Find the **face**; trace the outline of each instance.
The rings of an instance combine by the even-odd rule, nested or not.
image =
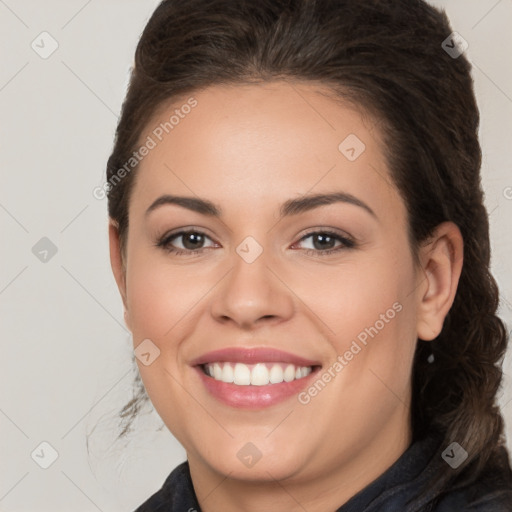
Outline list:
[[[421,318],[418,304],[426,289],[413,260],[407,236],[407,213],[402,198],[392,185],[377,127],[370,118],[334,99],[314,85],[277,82],[262,85],[214,86],[195,94],[186,109],[187,99],[159,111],[140,140],[156,143],[140,163],[130,201],[124,274],[117,274],[141,374],[147,393],[166,425],[186,449],[191,465],[240,479],[261,480],[289,478],[310,480],[357,459],[371,462],[410,442],[411,366]],[[161,127],[178,108],[180,114],[167,134]]]

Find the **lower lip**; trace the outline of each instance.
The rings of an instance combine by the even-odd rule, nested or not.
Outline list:
[[[206,375],[200,367],[195,368],[209,393],[223,403],[236,408],[259,409],[271,406],[286,400],[295,395],[297,395],[309,384],[311,380],[316,374],[319,368],[315,368],[309,375],[300,379],[289,382],[285,382],[260,386],[249,385],[243,386],[222,382]]]

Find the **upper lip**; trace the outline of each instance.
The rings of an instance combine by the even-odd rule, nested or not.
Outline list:
[[[192,366],[218,362],[238,362],[248,364],[254,364],[264,362],[279,362],[291,364],[302,367],[316,366],[320,366],[320,362],[304,358],[297,355],[280,350],[267,347],[255,348],[227,347],[223,349],[212,351],[202,355],[191,362]]]

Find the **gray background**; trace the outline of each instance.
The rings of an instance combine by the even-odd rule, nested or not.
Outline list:
[[[131,341],[123,322],[122,306],[108,261],[106,200],[93,198],[93,189],[101,185],[137,39],[158,0],[0,0],[0,103],[1,113],[0,192],[1,258],[0,273],[1,349],[0,396],[0,511],[131,511],[160,487],[167,475],[185,456],[184,451],[152,412],[141,418],[128,442],[116,442],[116,413],[131,396],[133,373]],[[512,0],[455,0],[432,2],[447,9],[453,28],[467,40],[482,118],[483,178],[492,229],[493,270],[502,290],[501,315],[510,329],[512,322],[512,285],[510,259],[512,244],[512,181],[510,149],[512,129]],[[508,376],[500,398],[507,424],[508,447],[512,447],[512,393]],[[38,36],[46,30],[59,46],[46,60],[39,55],[52,49],[49,36]],[[51,463],[52,449],[41,442],[48,442],[59,455],[46,470],[39,466]],[[512,376],[512,362],[509,356],[505,364],[505,372]],[[58,252],[53,253],[45,237],[50,240]]]

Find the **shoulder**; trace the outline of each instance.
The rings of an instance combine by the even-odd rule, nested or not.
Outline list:
[[[444,492],[439,498],[437,506],[433,508],[433,512],[512,512],[512,474],[508,460],[508,455],[505,447],[498,450],[495,459],[499,464],[489,464],[473,482],[461,486],[455,481],[452,489]]]
[[[502,491],[485,495],[479,495],[469,494],[465,491],[457,491],[449,494],[442,498],[432,512],[512,512],[512,490],[507,491]]]
[[[186,512],[189,510],[199,510],[195,494],[190,476],[188,462],[184,462],[175,468],[166,479],[161,488],[151,496],[134,511],[137,512],[171,512],[175,511]]]

